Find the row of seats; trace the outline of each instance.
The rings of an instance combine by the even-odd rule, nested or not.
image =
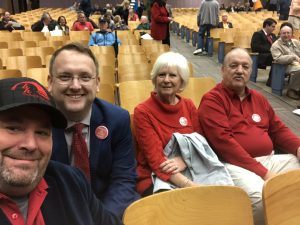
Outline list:
[[[247,194],[241,188],[230,186],[198,186],[200,187],[182,188],[160,193],[141,199],[131,204],[126,210],[124,214],[123,221],[125,225],[195,225],[199,224],[204,225],[253,225],[252,210],[250,200]],[[265,216],[265,221],[267,225],[298,225],[300,220],[300,206],[299,204],[300,196],[299,192],[300,188],[300,170],[295,170],[278,175],[265,182],[263,189],[263,200]]]

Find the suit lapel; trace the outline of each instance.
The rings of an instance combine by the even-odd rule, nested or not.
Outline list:
[[[50,159],[54,160],[59,161],[65,164],[70,164],[68,149],[65,137],[64,130],[65,129],[59,129],[53,128],[52,132],[53,146],[52,158]]]

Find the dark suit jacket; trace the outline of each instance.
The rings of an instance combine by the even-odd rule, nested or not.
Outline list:
[[[93,193],[89,184],[85,178],[82,172],[75,168],[69,167],[57,162],[50,161],[44,176],[44,178],[48,185],[47,194],[41,207],[41,212],[46,225],[110,225],[122,225],[121,221],[114,215],[106,210]],[[2,210],[0,208],[0,225],[12,225],[9,221]]]
[[[99,99],[95,99],[92,108],[92,112],[90,124],[90,154],[89,158],[90,166],[91,182],[92,188],[95,193],[103,202],[105,207],[116,214],[121,217],[126,207],[131,203],[138,198],[136,191],[136,165],[134,153],[132,136],[130,126],[130,118],[128,112],[121,108]],[[63,129],[53,129],[53,150],[52,159],[62,162],[66,164],[70,164],[67,146]],[[108,130],[108,136],[104,139],[100,139],[96,137],[95,131],[98,126],[105,126]]]
[[[267,40],[267,36],[265,34],[263,30],[261,30],[254,33],[251,40],[251,48],[252,52],[256,52],[259,53],[258,57],[258,61],[259,67],[268,66],[270,66],[272,63],[272,56],[270,51],[271,45],[271,43]],[[271,37],[273,41],[273,43],[275,42],[277,38],[276,38],[275,34],[271,34]]]
[[[7,23],[3,18],[0,22],[0,30],[7,30],[11,32],[13,30],[23,30],[25,29],[24,26],[21,25],[20,27],[11,27],[13,26],[5,27],[5,26]],[[10,19],[10,21],[14,22],[18,22],[16,20],[12,19]]]
[[[37,32],[43,31],[42,30],[44,26],[43,22],[40,20],[38,21],[31,26],[32,31]],[[50,24],[48,26],[49,31],[51,31],[55,29],[56,23],[54,22],[50,22]]]
[[[217,26],[219,28],[225,28],[223,26],[223,22],[219,22]],[[229,28],[233,28],[233,26],[231,22],[228,22],[228,26]]]

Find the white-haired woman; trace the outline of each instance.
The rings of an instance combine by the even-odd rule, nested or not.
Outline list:
[[[187,187],[197,185],[180,173],[186,169],[186,165],[180,156],[173,159],[167,159],[163,150],[171,138],[173,133],[177,132],[182,133],[188,133],[199,132],[199,126],[197,116],[197,111],[195,106],[191,100],[178,95],[187,85],[189,77],[189,68],[188,63],[185,57],[178,53],[171,52],[167,52],[158,57],[153,67],[151,74],[152,82],[154,86],[154,90],[149,98],[145,101],[137,106],[134,111],[134,126],[136,133],[136,137],[139,148],[137,159],[138,164],[137,167],[138,178],[137,187],[138,191],[143,197],[153,193],[153,186],[151,178],[152,171],[162,180],[170,182],[178,187]]]

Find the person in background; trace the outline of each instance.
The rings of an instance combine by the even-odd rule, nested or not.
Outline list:
[[[147,16],[142,16],[140,20],[140,24],[137,26],[135,30],[150,30],[150,22],[149,24]]]
[[[281,23],[280,32],[280,38],[274,42],[270,49],[273,57],[274,61],[287,66],[286,71],[287,74],[290,74],[289,83],[287,89],[286,95],[290,98],[298,100],[300,99],[300,41],[293,38],[293,25],[287,22]]]
[[[65,35],[69,35],[69,27],[67,26],[67,22],[65,17],[63,16],[59,16],[57,22],[57,24],[55,28],[57,30],[62,30],[63,34]]]
[[[53,150],[52,159],[70,165],[80,168],[85,174],[90,181],[93,190],[96,195],[103,203],[105,208],[121,218],[126,207],[138,198],[136,191],[136,182],[135,161],[132,136],[131,134],[129,113],[123,109],[100,99],[96,98],[96,94],[99,90],[100,75],[98,62],[95,56],[89,48],[77,43],[70,43],[57,50],[53,55],[50,61],[48,81],[48,88],[54,99],[58,107],[67,118],[68,124],[67,129],[55,129],[53,132]]]
[[[122,23],[121,17],[118,15],[117,14],[114,18],[114,30],[129,30],[128,26],[126,26],[126,25]]]
[[[197,49],[192,53],[195,55],[207,55],[207,38],[210,37],[210,32],[211,28],[215,27],[218,25],[219,17],[219,3],[215,0],[204,0],[203,2],[202,0],[200,7],[197,17],[197,24],[199,28],[198,34],[198,38]],[[204,38],[206,35],[206,42],[204,42]]]
[[[264,225],[264,217],[262,199],[262,190],[265,181],[279,173],[289,170],[300,168],[299,157],[300,159],[300,139],[288,128],[283,123],[275,113],[272,107],[266,98],[258,92],[247,87],[252,69],[252,61],[250,55],[245,49],[235,48],[226,55],[222,67],[222,82],[203,96],[198,111],[198,116],[202,133],[207,139],[210,145],[217,155],[223,161],[231,176],[235,185],[240,187],[246,191],[251,198],[255,225]],[[289,154],[274,154],[275,147]]]
[[[44,12],[42,15],[40,20],[33,24],[32,25],[31,27],[32,31],[37,32],[48,32],[54,30],[57,23],[57,22],[53,20],[48,12]]]
[[[79,10],[80,4],[80,3],[75,1],[72,6],[71,5],[68,9],[71,11],[75,11],[76,12],[81,11]]]
[[[82,172],[78,169],[67,166],[50,160],[53,145],[52,136],[52,129],[63,129],[67,126],[67,122],[64,116],[55,106],[53,99],[44,87],[39,83],[32,79],[23,77],[21,78],[12,78],[0,80],[0,191],[1,200],[0,203],[0,225],[19,224],[76,225],[122,225],[122,222],[114,215],[105,209],[102,204],[93,193],[89,183]]]
[[[95,32],[91,34],[88,45],[91,46],[111,46],[117,43],[117,45],[121,45],[121,41],[116,37],[114,33],[108,30],[108,23],[106,19],[100,17],[99,20],[100,31]]]
[[[217,27],[220,28],[228,29],[229,28],[233,28],[233,26],[231,22],[228,22],[228,15],[226,14],[222,14],[222,21],[218,23]]]
[[[97,3],[95,3],[92,9],[91,14],[94,15],[101,15],[101,10],[102,10],[99,4]]]
[[[116,7],[115,11],[113,15],[115,16],[116,15],[120,15],[120,16],[124,22],[124,24],[128,26],[128,19],[129,13],[130,1],[126,0],[123,0],[123,1],[120,5],[116,6]]]
[[[291,0],[278,0],[279,8],[279,20],[288,20],[289,16],[289,12],[291,3]]]
[[[273,58],[270,50],[272,45],[276,40],[276,35],[272,33],[275,29],[277,23],[274,19],[270,18],[268,18],[264,20],[262,30],[254,32],[251,41],[251,48],[252,52],[254,52],[258,53],[258,68],[264,69],[268,66],[272,66]],[[272,67],[271,67],[266,85],[270,87],[271,85]]]
[[[107,9],[105,14],[102,16],[100,17],[103,17],[108,23],[108,29],[113,30],[115,29],[115,25],[114,18],[112,14],[112,11],[109,9]]]
[[[77,16],[77,20],[78,21],[74,22],[72,29],[74,31],[88,31],[92,32],[94,29],[92,24],[86,20],[86,17],[84,13],[82,12],[78,12]]]
[[[17,23],[17,21],[12,18],[11,19],[11,15],[10,13],[6,11],[0,22],[0,30],[7,30],[11,32],[11,31],[16,30],[24,30],[25,28],[21,24]]]
[[[158,40],[162,40],[162,43],[170,45],[170,44],[169,23],[174,20],[169,16],[169,14],[166,8],[166,0],[153,0],[151,7],[151,35],[153,39]]]
[[[187,134],[195,132],[199,132],[199,124],[197,120],[197,111],[195,105],[191,100],[177,95],[186,87],[189,77],[189,68],[188,63],[185,57],[178,53],[168,52],[160,55],[157,59],[151,72],[151,79],[154,86],[154,90],[149,98],[145,101],[139,104],[134,110],[134,114],[133,121],[137,144],[139,150],[137,154],[137,171],[138,175],[137,190],[144,197],[153,194],[153,185],[151,175],[153,173],[163,181],[167,181],[181,188],[185,187],[196,186],[197,184],[190,180],[181,173],[187,166],[180,155],[172,159],[167,159],[164,153],[164,149],[171,138],[173,133],[178,132],[183,134]]]
[[[134,12],[133,8],[130,8],[129,10],[128,21],[138,21],[138,15]]]
[[[92,11],[92,5],[91,0],[81,0],[79,7],[79,9],[83,11],[86,18],[90,18],[89,17]]]
[[[144,1],[142,0],[137,0],[135,4],[135,9],[138,15],[139,19],[141,19],[141,17],[143,14],[143,12],[145,8]]]
[[[288,22],[292,24],[293,28],[298,30],[299,28],[300,30],[300,0],[291,0],[290,8],[289,13]]]

